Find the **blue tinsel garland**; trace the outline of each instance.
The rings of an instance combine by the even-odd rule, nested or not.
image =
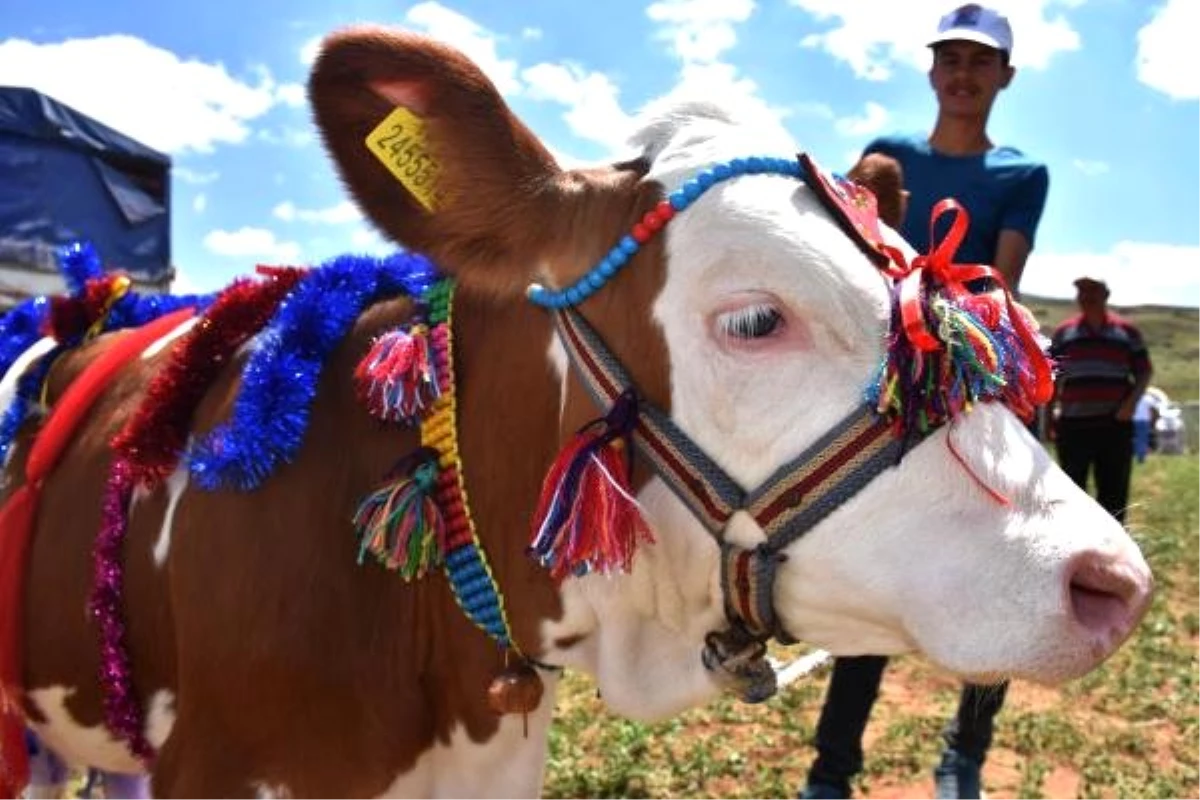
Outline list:
[[[92,279],[102,277],[104,271],[98,254],[91,243],[76,241],[62,247],[58,254],[59,265],[67,286],[67,294],[72,297],[80,297],[84,294],[87,282]]]
[[[15,395],[0,419],[0,464],[4,463],[18,431],[25,420],[31,403],[36,397],[53,361],[65,349],[60,346],[56,346],[38,361],[24,374],[17,381]]]
[[[23,353],[43,336],[42,327],[48,315],[50,306],[49,299],[43,296],[26,299],[0,318],[0,375],[5,374]]]
[[[439,277],[431,262],[416,254],[398,253],[383,259],[365,256],[343,256],[332,259],[308,274],[282,303],[276,315],[259,336],[245,368],[229,422],[218,427],[193,445],[188,457],[191,474],[201,487],[210,491],[225,488],[247,491],[257,488],[283,462],[290,462],[301,446],[323,364],[363,310],[376,301],[401,294],[418,295]]]

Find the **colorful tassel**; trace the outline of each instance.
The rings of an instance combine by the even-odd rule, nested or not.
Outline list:
[[[396,571],[407,581],[424,576],[430,569],[443,563],[446,547],[446,526],[434,497],[439,472],[435,452],[423,448],[411,458],[415,463],[406,476],[388,483],[365,498],[355,513],[354,521],[360,540],[358,561],[361,565],[369,553],[388,569]]]
[[[631,392],[620,396],[606,417],[584,427],[561,451],[545,478],[535,518],[531,553],[558,581],[571,574],[628,572],[638,543],[654,541],[633,496],[630,484],[632,432],[637,419],[636,399]]]
[[[949,421],[979,401],[998,400],[1023,419],[1031,418],[1037,406],[1045,403],[1052,388],[1051,365],[1045,353],[1045,342],[1032,315],[1003,292],[969,293],[961,283],[942,280],[928,270],[912,270],[893,287],[893,312],[887,359],[880,369],[879,379],[866,395],[880,413],[895,419],[902,434],[926,432]]]
[[[412,424],[440,394],[439,379],[428,326],[416,323],[407,330],[402,329],[391,331],[379,337],[356,370],[355,377],[360,398],[373,415],[385,421]]]
[[[1028,421],[1037,407],[1050,401],[1054,389],[1053,370],[1036,319],[1010,296],[1001,273],[986,265],[954,263],[953,256],[968,230],[968,213],[954,199],[944,199],[931,211],[931,232],[941,216],[950,215],[951,225],[944,238],[933,243],[929,254],[916,257],[910,265],[901,251],[882,245],[892,262],[885,270],[893,279],[891,329],[885,362],[881,365],[877,381],[868,389],[867,398],[881,414],[893,419],[900,435],[908,439],[952,420],[978,401],[997,400]],[[976,293],[969,286],[984,279],[995,289]]]

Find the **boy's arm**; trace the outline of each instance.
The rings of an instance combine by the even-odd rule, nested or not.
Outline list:
[[[1014,295],[1019,295],[1019,284],[1044,210],[1049,184],[1048,169],[1043,165],[1038,165],[1023,178],[1009,200],[1009,204],[1004,213],[992,263],[1003,276]]]
[[[1017,297],[1019,284],[1031,249],[1029,241],[1022,232],[1011,229],[1004,229],[999,233],[994,261],[994,266],[1003,276],[1010,290]]]

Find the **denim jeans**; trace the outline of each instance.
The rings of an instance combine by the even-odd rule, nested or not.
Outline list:
[[[849,781],[863,766],[862,738],[881,683],[882,675],[888,661],[887,657],[871,656],[836,658],[827,693],[819,719],[816,734],[817,757],[810,769],[808,783],[821,783],[842,788],[849,797]]]
[[[819,718],[816,734],[817,757],[809,771],[808,782],[840,787],[848,792],[850,779],[863,767],[862,739],[888,659],[879,655],[835,659],[826,699]],[[984,687],[964,683],[957,712],[947,723],[942,735],[947,747],[982,764],[992,741],[995,716],[1003,705],[1007,690],[1006,684]]]
[[[1151,420],[1134,420],[1133,422],[1133,440],[1134,454],[1138,463],[1143,463],[1150,449]]]
[[[949,720],[943,731],[943,738],[947,747],[982,764],[992,743],[995,717],[1003,705],[1007,693],[1008,683],[986,686],[963,684],[957,714]]]

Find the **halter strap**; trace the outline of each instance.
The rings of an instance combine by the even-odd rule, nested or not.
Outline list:
[[[632,390],[637,397],[637,421],[633,437],[639,451],[712,535],[719,539],[730,517],[743,505],[744,491],[723,470],[684,434],[666,414],[637,394],[633,381],[596,332],[577,311],[568,307],[553,311],[557,331],[572,364],[597,406],[603,409],[610,407],[622,394]]]
[[[795,640],[783,629],[775,613],[772,595],[774,574],[783,557],[781,551],[813,527],[885,469],[898,462],[904,446],[889,423],[868,406],[860,406],[807,449],[780,468],[754,490],[746,492],[661,410],[647,402],[593,327],[572,307],[554,310],[555,325],[574,368],[599,408],[609,408],[624,394],[636,397],[637,420],[633,436],[636,447],[656,472],[718,542],[722,551],[722,577],[727,617],[753,639],[763,640],[774,636],[787,643]],[[748,513],[766,534],[766,540],[751,550],[725,540],[729,519],[739,510]]]

